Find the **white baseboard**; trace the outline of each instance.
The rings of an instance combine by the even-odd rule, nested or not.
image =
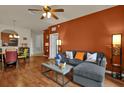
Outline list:
[[[112,72],[108,70],[104,71],[109,74],[113,73]]]
[[[109,74],[113,73],[111,72],[113,71],[106,70],[105,72]],[[124,74],[121,75],[124,77]]]

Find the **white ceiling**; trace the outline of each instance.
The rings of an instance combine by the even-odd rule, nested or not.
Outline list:
[[[40,17],[42,13],[43,12],[31,13],[27,10],[30,8],[38,8],[38,9],[42,7],[43,6],[33,5],[0,5],[0,24],[11,25],[13,25],[13,20],[16,20],[16,26],[32,29],[30,30],[34,31],[38,31],[38,32],[43,30],[47,28],[49,26],[59,23],[73,19],[79,17],[93,13],[99,11],[112,7],[114,6],[110,5],[58,5],[50,6],[53,8],[63,8],[64,10],[64,12],[62,13],[56,13],[56,14],[59,18],[59,20],[56,20],[52,18],[50,19],[46,19],[40,20]]]

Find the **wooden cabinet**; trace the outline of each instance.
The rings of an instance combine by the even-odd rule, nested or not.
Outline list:
[[[9,37],[10,33],[1,32],[1,33],[2,46],[18,46],[18,38],[11,38]]]
[[[1,32],[1,39],[3,43],[9,43],[10,39],[9,38],[9,33],[5,33]]]

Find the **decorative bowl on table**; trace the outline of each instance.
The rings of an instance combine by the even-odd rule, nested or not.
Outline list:
[[[66,65],[66,63],[60,63],[59,66],[61,69],[64,69]]]

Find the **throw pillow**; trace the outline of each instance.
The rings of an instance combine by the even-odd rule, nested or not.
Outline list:
[[[84,52],[77,52],[75,56],[75,59],[84,60]]]
[[[96,64],[97,57],[97,53],[92,53],[94,54],[88,53],[87,54],[87,59],[85,61],[95,62]]]
[[[73,59],[73,52],[71,51],[66,51],[66,58]]]

